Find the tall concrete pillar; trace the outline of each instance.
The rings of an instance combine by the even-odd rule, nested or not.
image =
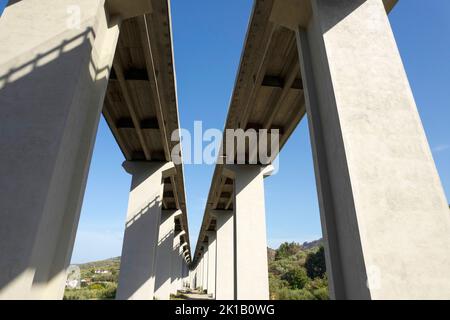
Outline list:
[[[196,289],[198,285],[197,281],[198,267],[195,267],[195,269],[190,271],[191,279],[191,289],[194,290]]]
[[[202,290],[203,286],[203,252],[202,255],[199,260],[198,262],[196,276],[197,281],[196,282],[196,289],[198,289]]]
[[[172,255],[174,236],[175,216],[181,214],[181,211],[162,211],[159,232],[159,237],[157,248],[156,270],[155,287],[155,291],[154,298],[157,300],[170,300],[172,276],[171,270],[172,268]]]
[[[216,295],[216,284],[215,282],[216,276],[216,233],[215,231],[209,231],[205,234],[208,236],[208,262],[207,260],[208,266],[208,286],[207,291],[208,295],[210,295],[214,298]]]
[[[193,290],[196,288],[196,270],[189,269],[189,287],[192,291]]]
[[[180,289],[185,289],[187,287],[188,279],[186,269],[187,271],[187,265],[183,255],[182,262],[182,288]]]
[[[264,193],[264,177],[271,174],[272,166],[264,167],[253,165],[227,165],[224,170],[225,174],[234,179],[235,197],[234,202],[235,252],[235,298],[238,300],[269,300],[268,268]]]
[[[302,73],[306,92],[307,110],[312,142],[324,237],[327,241],[327,266],[332,297],[339,299],[441,299],[450,298],[448,271],[450,267],[450,219],[447,201],[429,147],[383,3],[377,0],[353,0],[341,1],[320,0],[312,2],[310,21],[297,31]],[[427,263],[417,263],[418,259]]]
[[[178,264],[178,277],[177,290],[182,290],[183,288],[183,281],[184,277],[183,272],[184,256],[183,254],[184,250],[183,248],[185,244],[186,243],[180,242],[180,245],[178,259],[179,263]]]
[[[234,211],[213,211],[212,214],[216,220],[216,277],[215,281],[216,287],[216,300],[234,300],[235,296],[234,283],[235,285],[234,268]]]
[[[126,222],[118,286],[116,298],[122,300],[127,299],[152,300],[154,294],[155,286],[156,258],[160,226],[163,191],[163,179],[168,176],[174,174],[175,167],[173,163],[143,162],[125,162],[124,165],[125,170],[132,175],[132,183],[129,198],[128,210]]]
[[[177,294],[177,290],[181,289],[181,255],[180,251],[181,247],[180,238],[183,234],[184,236],[184,231],[176,233],[174,238],[172,248],[172,262],[171,271],[172,275],[171,284],[171,293],[173,294]]]
[[[208,266],[209,253],[208,248],[208,244],[206,243],[204,243],[205,248],[202,260],[203,270],[202,276],[203,276],[202,282],[203,286],[202,287],[203,291],[207,291],[208,289],[209,284],[208,281],[208,275],[209,271]]]
[[[26,1],[10,1],[0,19],[0,222],[0,299],[62,299],[67,271],[71,256],[95,138],[112,62],[119,34],[119,21],[115,20],[108,23],[102,0],[76,1],[77,21],[69,14],[74,2],[69,0],[30,0]]]

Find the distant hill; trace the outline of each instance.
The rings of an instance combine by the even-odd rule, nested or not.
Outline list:
[[[319,239],[311,242],[305,242],[300,246],[305,250],[307,250],[317,248],[321,246],[323,246],[323,239]]]
[[[323,244],[323,239],[320,239],[309,242],[304,242],[303,244],[299,245],[302,250],[309,250],[316,249],[322,246]],[[267,248],[268,258],[269,261],[273,261],[275,258],[277,250],[269,247]]]
[[[109,299],[114,299],[116,291],[120,264],[120,257],[113,258],[97,261],[80,264],[76,265],[80,268],[80,277],[79,281],[75,282],[68,281],[63,299],[70,300],[86,300]],[[78,286],[76,288],[70,285]]]
[[[101,268],[106,269],[117,266],[118,269],[118,266],[119,268],[121,256],[117,257],[107,259],[80,264],[76,264],[80,267],[81,270],[94,268],[101,269]]]

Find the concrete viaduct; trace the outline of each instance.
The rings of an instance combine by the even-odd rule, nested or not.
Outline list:
[[[271,164],[216,164],[198,242],[192,255],[190,249],[183,171],[183,166],[174,161],[171,152],[175,145],[170,136],[179,126],[169,0],[10,0],[0,20],[0,299],[60,299],[63,295],[66,272],[71,256],[99,120],[102,113],[125,158],[123,167],[132,177],[122,253],[117,299],[166,299],[187,285],[205,290],[216,299],[269,299],[264,193],[264,178],[271,175]],[[448,206],[390,25],[387,14],[395,5],[396,0],[255,0],[225,129],[277,129],[280,133],[280,150],[303,118],[309,123],[331,297],[337,299],[385,299],[450,298],[450,219]]]

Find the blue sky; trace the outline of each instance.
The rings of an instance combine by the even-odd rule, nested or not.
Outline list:
[[[192,130],[194,121],[201,120],[204,128],[223,128],[233,87],[253,0],[171,0],[180,120],[182,128]],[[450,43],[450,0],[401,0],[390,16],[392,25],[441,178],[448,197],[450,197]],[[128,197],[130,178],[121,167],[123,158],[106,124],[102,119],[98,133],[72,261],[82,262],[120,255]],[[303,121],[281,153],[280,170],[277,175],[266,179],[266,209],[269,245],[274,247],[285,241],[301,242],[321,238],[321,232],[311,152],[306,121]],[[195,246],[214,167],[206,165],[185,165],[185,176],[191,245]],[[0,0],[0,11],[5,1]]]

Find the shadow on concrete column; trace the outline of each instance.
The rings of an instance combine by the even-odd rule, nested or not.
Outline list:
[[[91,18],[81,23],[81,30],[66,30],[65,17],[57,16],[66,13],[65,7],[41,5],[41,10],[45,8],[47,14],[54,13],[54,28],[40,30],[42,14],[36,11],[34,15],[35,21],[30,21],[30,15],[23,16],[23,11],[34,11],[29,2],[22,1],[16,3],[10,2],[0,19],[0,67],[0,191],[0,299],[61,299],[63,295],[67,268],[70,261],[96,134],[113,56],[118,35],[118,28],[106,26],[106,17],[97,14],[102,11],[99,2],[91,2],[85,12],[95,11],[96,25]],[[32,24],[35,29],[24,32]],[[41,38],[32,36],[40,31]],[[98,55],[93,55],[93,47],[97,50]]]

